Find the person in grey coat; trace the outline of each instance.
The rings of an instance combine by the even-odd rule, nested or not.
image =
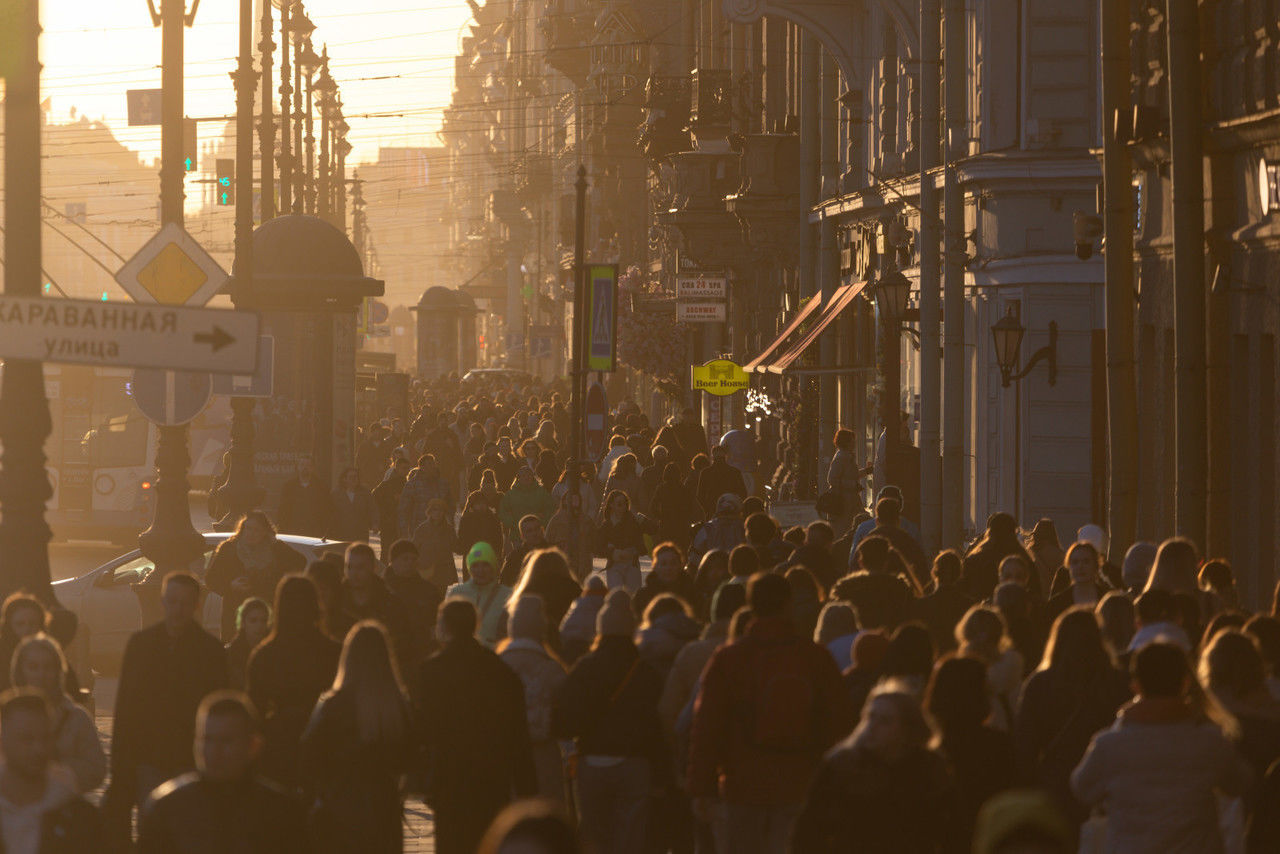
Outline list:
[[[1199,690],[1182,649],[1157,641],[1141,649],[1134,658],[1133,673],[1139,692],[1135,700],[1121,709],[1113,726],[1097,735],[1071,776],[1072,791],[1083,804],[1106,810],[1105,851],[1130,854],[1217,854],[1225,849],[1219,824],[1217,795],[1234,796],[1242,794],[1250,783],[1252,772],[1216,719],[1221,713]],[[1221,719],[1231,729],[1230,718]]]

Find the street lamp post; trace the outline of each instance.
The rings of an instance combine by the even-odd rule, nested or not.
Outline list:
[[[281,82],[279,86],[281,114],[281,138],[279,156],[280,210],[287,213],[293,210],[294,161],[292,151],[292,127],[291,96],[293,92],[289,54],[291,20],[293,12],[294,0],[283,0],[280,31],[281,37],[281,62],[280,66]]]
[[[313,117],[314,113],[313,95],[315,86],[315,73],[321,63],[321,59],[313,50],[309,35],[297,57],[297,63],[305,73],[303,80],[306,93],[305,109],[303,110],[305,155],[306,164],[304,185],[305,199],[305,211],[313,215],[317,210],[315,171],[315,141]]]
[[[262,11],[259,47],[262,67],[261,116],[259,132],[261,182],[261,221],[266,222],[276,215],[275,194],[275,123],[272,100],[272,53],[274,45],[273,38],[272,2],[262,2]]]
[[[290,19],[289,30],[293,40],[294,56],[294,76],[293,143],[294,158],[292,213],[314,213],[312,193],[313,175],[306,135],[309,131],[311,100],[309,73],[304,77],[308,58],[306,49],[310,43],[310,35],[317,28],[306,13],[301,0],[297,0],[294,12]]]
[[[318,93],[318,103],[321,127],[318,184],[319,208],[318,215],[327,220],[331,218],[330,169],[331,165],[330,150],[330,120],[336,99],[337,85],[330,75],[328,54],[326,46],[322,48],[319,74],[314,86]]]
[[[1056,386],[1058,325],[1052,321],[1048,324],[1049,343],[1036,351],[1020,371],[1017,367],[1019,353],[1025,331],[1011,306],[1006,316],[991,327],[997,361],[1001,372],[1002,386],[1006,388],[1026,377],[1039,362],[1047,361],[1049,386]]]

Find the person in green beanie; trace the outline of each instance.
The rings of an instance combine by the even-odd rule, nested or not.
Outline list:
[[[468,580],[448,587],[445,599],[456,597],[466,599],[475,606],[478,617],[477,639],[492,649],[502,637],[501,620],[503,612],[512,591],[510,587],[500,584],[498,577],[498,558],[492,546],[485,542],[477,542],[472,546],[465,559],[468,572],[470,576]]]

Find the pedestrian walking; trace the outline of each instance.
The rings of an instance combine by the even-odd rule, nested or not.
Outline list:
[[[468,498],[458,523],[456,553],[464,557],[469,554],[476,543],[482,542],[488,544],[496,554],[502,550],[504,540],[503,527],[497,513],[497,508],[491,506],[479,492],[473,492]],[[463,581],[467,579],[465,571]]]
[[[433,649],[435,620],[444,597],[440,588],[420,574],[421,558],[413,541],[401,540],[391,546],[389,564],[383,578],[388,591],[398,601],[406,623],[407,639],[403,649],[398,651],[405,671],[413,672]]]
[[[258,715],[246,696],[236,691],[217,691],[206,697],[199,706],[194,747],[198,769],[168,781],[156,789],[139,822],[138,854],[203,854],[207,852],[251,852],[255,854],[303,854],[314,850],[308,842],[305,811],[301,802],[275,784],[257,775],[256,751],[261,732]]]
[[[563,805],[567,803],[563,759],[558,741],[552,737],[551,720],[554,698],[566,676],[566,668],[548,644],[548,622],[542,599],[537,594],[527,593],[515,599],[508,622],[508,638],[499,645],[499,657],[520,678],[524,691],[525,709],[532,755],[537,777],[537,795]]]
[[[329,491],[326,485],[320,483],[316,474],[313,460],[309,457],[302,457],[297,461],[297,474],[282,486],[279,508],[276,517],[282,530],[290,534],[315,537],[323,537],[329,525],[331,508]]]
[[[165,577],[161,590],[162,620],[133,634],[126,645],[117,686],[110,757],[111,783],[102,800],[107,837],[106,844],[114,850],[126,850],[130,840],[130,818],[133,807],[142,805],[156,785],[191,769],[197,708],[205,695],[228,686],[226,654],[221,642],[203,629],[194,619],[202,592],[199,581],[191,573],[175,572]]]
[[[501,583],[509,587],[514,587],[521,577],[525,561],[531,552],[545,548],[549,545],[543,523],[538,517],[531,514],[520,519],[518,525],[519,540],[503,560],[500,576]]]
[[[996,512],[989,517],[984,535],[965,555],[963,563],[962,586],[975,601],[983,601],[990,597],[998,581],[998,571],[1000,562],[1012,553],[1022,557],[1026,566],[1031,567],[1034,563],[1025,550],[1018,536],[1017,522],[1008,513]]]
[[[986,688],[989,700],[989,716],[992,728],[1005,733],[1011,731],[1020,694],[1024,671],[1024,663],[1021,655],[1009,639],[1003,618],[995,608],[979,605],[971,608],[956,627],[956,638],[960,655],[980,661],[986,669]]]
[[[747,599],[753,618],[744,637],[717,650],[706,667],[694,712],[688,780],[697,817],[708,822],[716,798],[724,805],[719,830],[722,850],[747,853],[784,851],[823,753],[850,730],[853,721],[849,701],[834,663],[825,650],[795,632],[789,614],[791,587],[780,575],[757,574],[749,581]]]
[[[671,542],[660,542],[651,552],[651,570],[633,599],[633,605],[638,614],[643,614],[648,605],[658,596],[665,593],[676,596],[692,609],[698,609],[700,598],[693,577],[685,571],[685,557],[677,545]]]
[[[437,588],[441,595],[452,585],[459,581],[455,558],[457,546],[457,536],[445,502],[440,499],[434,499],[428,503],[426,518],[412,534],[412,542],[417,551],[418,562],[415,571]],[[391,557],[385,555],[388,565]]]
[[[552,545],[560,549],[567,556],[574,579],[580,583],[593,572],[593,544],[595,540],[595,527],[590,516],[585,513],[581,494],[566,492],[559,498],[560,506],[548,523],[546,529],[546,539]]]
[[[386,559],[386,549],[401,537],[398,509],[400,495],[404,487],[410,467],[408,460],[402,455],[398,454],[392,456],[392,463],[381,482],[373,487],[371,494],[377,510],[379,535],[383,551],[381,556]]]
[[[249,657],[253,651],[270,633],[272,616],[270,607],[265,600],[256,597],[252,597],[243,601],[237,610],[235,620],[235,634],[226,646],[230,687],[235,690],[244,690],[246,680]]]
[[[436,625],[441,649],[424,663],[417,679],[416,731],[419,741],[416,774],[424,783],[425,800],[434,812],[436,851],[440,854],[472,854],[491,822],[513,798],[533,796],[538,788],[522,681],[499,657],[476,638],[477,612],[472,602],[450,596],[442,606]]]
[[[277,584],[285,575],[303,570],[306,562],[303,556],[277,537],[277,532],[269,517],[261,509],[248,512],[240,521],[235,534],[217,546],[205,577],[209,590],[222,598],[221,630],[223,641],[230,641],[235,633],[235,624],[238,608],[245,599],[254,597],[267,601],[273,600]]]
[[[693,526],[704,518],[704,513],[696,498],[681,481],[681,469],[677,464],[668,462],[663,468],[660,481],[655,485],[648,509],[658,525],[658,536],[661,540],[674,542],[683,550],[688,550],[693,536]]]
[[[419,458],[417,466],[408,473],[404,487],[400,493],[397,506],[399,529],[402,533],[411,535],[426,518],[428,506],[432,500],[443,500],[447,508],[453,507],[452,499],[453,493],[450,485],[453,481],[444,475],[434,456],[426,454]]]
[[[488,543],[479,542],[474,545],[466,557],[466,565],[470,576],[468,580],[451,586],[446,594],[446,599],[460,598],[470,602],[477,612],[479,624],[478,637],[483,644],[492,649],[502,637],[503,613],[511,594],[511,588],[501,584],[498,577],[497,556]]]
[[[1076,605],[1094,607],[1110,588],[1101,576],[1102,557],[1093,544],[1079,540],[1068,549],[1065,559],[1065,566],[1061,568],[1055,580],[1055,590],[1048,600],[1046,615],[1051,620],[1067,608]]]
[[[615,490],[609,493],[602,508],[596,535],[595,553],[606,560],[606,566],[602,573],[610,590],[621,588],[633,595],[640,588],[642,580],[638,559],[641,554],[645,552],[644,533],[640,522],[631,510],[630,500],[624,492]]]
[[[722,551],[727,553],[745,542],[745,532],[742,511],[742,502],[738,495],[730,493],[720,495],[715,504],[714,514],[694,535],[689,554],[690,563],[699,563],[706,554],[714,550]]]
[[[893,561],[894,550],[887,539],[878,536],[865,538],[858,546],[854,554],[859,570],[840,580],[832,589],[830,598],[849,603],[857,613],[860,629],[882,628],[892,630],[909,618],[914,608],[914,598],[911,585],[896,568],[906,566],[900,559]]]
[[[567,666],[572,666],[591,648],[596,636],[596,623],[598,615],[603,606],[608,590],[603,578],[599,575],[592,575],[584,583],[582,594],[572,603],[560,625],[560,653]]]
[[[751,494],[744,478],[743,472],[729,463],[727,449],[718,446],[712,449],[710,464],[697,475],[696,486],[696,494],[705,515],[709,517],[715,514],[719,497],[725,494],[732,494],[742,499]]]
[[[855,457],[855,436],[852,430],[841,428],[836,431],[833,441],[835,451],[826,474],[826,488],[830,494],[837,498],[839,510],[831,521],[832,528],[837,535],[842,534],[849,528],[855,513],[862,508],[862,471]]]
[[[559,627],[574,602],[582,593],[582,588],[571,574],[568,561],[563,552],[552,547],[531,552],[525,562],[523,571],[512,592],[505,610],[510,615],[521,598],[527,595],[537,595],[541,601],[547,625],[545,639],[552,649],[558,652],[561,647]]]
[[[574,797],[585,843],[600,854],[637,854],[646,850],[651,791],[668,778],[665,772],[666,751],[656,710],[662,688],[660,676],[641,657],[632,638],[637,627],[629,596],[624,589],[611,591],[597,617],[597,638],[591,650],[572,667],[555,701],[551,728],[558,738],[575,740]]]
[[[24,639],[45,631],[49,621],[49,613],[37,598],[27,593],[19,592],[8,595],[0,609],[0,691],[11,687],[11,664],[17,648]]]
[[[45,634],[39,633],[23,639],[13,657],[11,671],[13,687],[36,689],[48,703],[53,727],[53,739],[50,775],[79,794],[85,794],[99,787],[106,777],[107,761],[94,721],[86,709],[66,694],[67,663],[58,641]],[[4,818],[0,814],[0,826]]]
[[[360,470],[354,466],[344,469],[339,479],[339,485],[331,494],[330,528],[326,538],[331,540],[353,542],[368,542],[370,532],[377,525],[377,515],[375,503],[370,492],[361,482]]]
[[[330,690],[321,696],[301,739],[300,761],[303,778],[315,793],[309,820],[311,847],[318,854],[395,854],[403,850],[401,777],[408,769],[413,739],[409,704],[388,632],[380,623],[367,619],[354,625],[345,640],[337,673]]]

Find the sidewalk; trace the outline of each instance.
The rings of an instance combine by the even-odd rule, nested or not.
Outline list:
[[[405,805],[405,854],[434,854],[435,849],[431,813],[420,800],[415,799]],[[112,718],[117,680],[113,678],[99,677],[94,686],[96,710],[95,722],[103,745],[109,752],[111,741]],[[96,802],[100,796],[101,790],[90,797]]]

